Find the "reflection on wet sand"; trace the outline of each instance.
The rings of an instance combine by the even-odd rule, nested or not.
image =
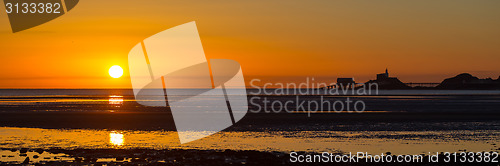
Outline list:
[[[39,152],[29,151],[21,154],[19,150],[12,149],[10,150],[1,150],[0,152],[1,156],[2,156],[0,161],[6,163],[15,162],[13,163],[18,163],[22,162],[28,157],[32,163],[36,163],[42,161],[70,161],[73,159],[62,153],[56,154],[43,151],[41,153]]]
[[[124,140],[124,135],[115,131],[112,131],[109,135],[110,139],[109,139],[110,144],[118,146],[120,146],[124,145],[125,139]]]
[[[48,148],[59,147],[65,149],[85,148],[90,149],[104,149],[108,148],[115,149],[145,148],[158,149],[189,149],[210,150],[219,149],[273,151],[289,152],[294,151],[323,152],[366,152],[374,154],[389,152],[396,154],[419,154],[423,153],[448,151],[452,152],[464,150],[471,151],[497,151],[500,138],[500,132],[496,131],[402,131],[279,131],[259,132],[255,131],[235,132],[221,132],[205,138],[182,145],[178,143],[177,133],[170,131],[127,131],[91,130],[85,130],[75,129],[71,130],[22,128],[2,127],[0,131],[1,148],[17,148],[21,147],[32,148]]]

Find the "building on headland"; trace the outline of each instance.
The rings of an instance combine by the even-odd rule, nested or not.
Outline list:
[[[387,68],[384,73],[377,74],[375,80],[370,80],[364,84],[370,86],[376,84],[379,89],[439,89],[456,90],[465,89],[475,90],[473,89],[492,90],[500,90],[500,76],[496,79],[489,78],[481,79],[472,75],[467,73],[463,73],[451,78],[446,79],[440,83],[404,83],[400,81],[397,77],[391,77]],[[356,84],[353,78],[337,78],[337,84],[323,87],[319,89],[345,88],[357,88],[362,87],[363,84]]]
[[[411,87],[402,82],[396,77],[390,77],[387,67],[384,73],[377,74],[377,76],[376,80],[371,80],[366,83],[367,84],[371,84],[375,83],[378,84],[379,89],[410,89]]]
[[[377,74],[377,80],[380,80],[389,78],[389,75],[388,70],[386,67],[385,73],[383,73]]]

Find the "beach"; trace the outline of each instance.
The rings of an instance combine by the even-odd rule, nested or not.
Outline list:
[[[213,135],[185,144],[180,144],[175,129],[174,118],[166,107],[146,107],[138,105],[134,100],[130,90],[47,90],[15,91],[4,90],[0,99],[0,145],[2,149],[0,161],[4,164],[22,164],[28,156],[30,163],[70,164],[75,162],[108,164],[112,163],[129,164],[151,163],[164,164],[200,164],[213,165],[236,164],[256,165],[269,164],[291,164],[289,153],[319,154],[326,152],[338,154],[365,152],[370,154],[417,155],[422,154],[426,156],[437,153],[448,152],[497,152],[500,132],[500,94],[485,92],[476,93],[451,91],[448,94],[442,91],[434,91],[423,94],[418,91],[407,92],[395,91],[387,91],[380,95],[372,96],[330,95],[300,95],[299,98],[309,101],[325,98],[342,100],[346,98],[364,101],[367,109],[363,112],[299,111],[294,113],[257,111],[257,106],[249,105],[250,112],[234,125]],[[255,97],[266,98],[272,101],[284,101],[297,99],[297,95],[250,95],[249,98]],[[296,106],[290,105],[290,109],[296,109]],[[267,160],[254,160],[267,157]],[[257,103],[263,103],[258,100],[253,100]],[[191,131],[195,134],[202,131]],[[216,115],[221,112],[211,112]],[[37,149],[43,154],[36,153]],[[27,152],[21,153],[24,148]]]

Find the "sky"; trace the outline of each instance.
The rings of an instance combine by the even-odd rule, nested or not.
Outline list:
[[[335,82],[337,77],[354,77],[357,82],[364,82],[375,78],[375,74],[383,72],[388,68],[391,76],[395,76],[404,82],[438,82],[466,71],[481,78],[498,78],[500,74],[500,9],[500,0],[424,0],[412,1],[390,0],[352,0],[348,1],[332,0],[247,0],[240,1],[228,0],[195,1],[191,0],[123,0],[117,1],[83,0],[68,13],[45,24],[13,34],[6,13],[0,11],[0,88],[131,88],[127,59],[129,51],[142,40],[164,30],[192,21],[196,21],[207,59],[217,58],[232,59],[240,63],[247,82],[253,79],[276,83],[305,82],[307,77],[314,77],[317,82]],[[126,72],[122,78],[110,78],[107,70],[114,65],[121,65]]]

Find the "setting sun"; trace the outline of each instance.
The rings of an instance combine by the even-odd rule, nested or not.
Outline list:
[[[116,65],[112,66],[109,70],[109,75],[114,78],[118,78],[122,76],[123,74],[123,70],[120,66]]]

